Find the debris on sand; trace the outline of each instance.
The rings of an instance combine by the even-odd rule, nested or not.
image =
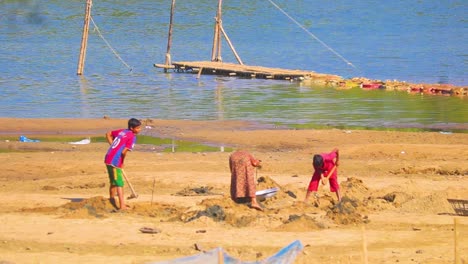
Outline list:
[[[299,215],[294,214],[289,216],[287,220],[283,222],[283,224],[273,229],[273,231],[297,232],[301,232],[318,230],[328,228],[328,226],[323,222],[319,221],[315,218],[305,214]]]
[[[50,191],[55,191],[60,189],[54,186],[45,185],[47,186],[43,186],[41,189],[41,190]]]
[[[180,196],[202,196],[217,195],[220,193],[216,193],[212,191],[213,189],[213,187],[206,186],[203,186],[194,188],[187,187],[180,191],[175,194],[175,195]]]
[[[407,193],[403,192],[391,192],[382,197],[384,198],[383,199],[390,203],[393,203],[395,207],[398,207],[414,198],[413,196]]]
[[[143,233],[154,234],[160,233],[162,232],[161,230],[157,228],[143,227],[138,230]]]
[[[186,221],[188,222],[192,221],[201,217],[204,216],[211,218],[215,221],[217,222],[224,221],[226,217],[226,215],[222,207],[218,205],[215,205],[208,207],[206,210],[200,211],[193,217],[190,218]]]

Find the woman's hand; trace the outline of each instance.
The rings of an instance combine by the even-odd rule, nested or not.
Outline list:
[[[254,166],[260,169],[262,168],[262,163],[261,165],[262,160],[258,160],[256,165]]]

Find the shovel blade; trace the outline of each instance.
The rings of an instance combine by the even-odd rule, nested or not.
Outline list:
[[[134,199],[138,198],[138,195],[135,195],[133,194],[129,196],[128,195],[127,199]]]

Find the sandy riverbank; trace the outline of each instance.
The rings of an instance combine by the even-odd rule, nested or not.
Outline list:
[[[25,143],[9,140],[0,142],[0,161],[3,165],[0,188],[0,263],[142,263],[165,260],[200,253],[195,244],[206,250],[221,246],[234,257],[247,261],[266,258],[298,238],[305,247],[295,263],[362,263],[362,228],[365,228],[369,263],[454,263],[454,219],[458,219],[458,253],[464,262],[468,262],[468,218],[456,215],[448,199],[468,199],[468,135],[430,132],[401,132],[342,130],[294,130],[262,127],[242,121],[214,122],[162,120],[146,120],[144,134],[250,149],[265,165],[256,175],[264,180],[257,188],[281,187],[278,195],[263,202],[265,213],[232,203],[228,197],[230,179],[227,152],[195,153],[164,153],[158,150],[150,151],[140,145],[128,157],[126,171],[140,197],[127,201],[133,209],[124,213],[112,213],[112,207],[106,203],[108,184],[103,159],[108,144],[94,142],[84,145],[51,142]],[[108,130],[126,126],[126,120],[105,119],[20,119],[0,118],[0,136],[20,136],[36,137],[77,135],[82,137],[102,135]],[[312,171],[311,158],[313,154],[328,151],[338,146],[342,156],[338,177],[347,201],[339,207],[333,205],[335,197],[325,188],[321,189],[322,203],[319,208],[302,203]],[[198,214],[219,204],[224,217]],[[139,231],[143,226],[162,230],[157,234],[145,234]],[[201,188],[209,193],[196,194],[193,188]]]

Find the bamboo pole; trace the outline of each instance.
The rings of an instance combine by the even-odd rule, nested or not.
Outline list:
[[[220,26],[222,22],[222,0],[219,0],[218,7],[218,28],[217,32],[218,36],[217,35],[218,40],[217,55],[216,61],[222,62],[221,48],[222,44],[220,28],[221,28]]]
[[[224,264],[224,256],[223,252],[221,248],[218,248],[218,264]]]
[[[213,41],[212,52],[211,61],[215,61],[216,60],[217,52],[217,44],[219,40],[218,37],[218,29],[219,31],[218,24],[218,20],[216,16],[215,18],[214,32]]]
[[[222,61],[221,52],[221,46],[220,31],[220,27],[222,11],[222,0],[218,0],[218,6],[217,15],[215,19],[214,36],[213,40],[212,55],[211,61]]]
[[[461,260],[459,254],[458,236],[458,228],[457,230],[458,222],[458,218],[455,217],[454,220],[454,254],[455,264],[461,264]]]
[[[173,20],[175,5],[175,1],[177,0],[172,0],[170,18],[170,22],[169,26],[168,35],[167,50],[165,58],[165,65],[167,66],[172,64],[170,52],[172,41],[173,24]],[[164,72],[167,72],[167,68],[164,68]]]
[[[368,258],[367,243],[367,239],[365,231],[365,227],[363,225],[362,227],[362,242],[363,258],[363,262],[364,264],[368,264]]]
[[[236,58],[240,65],[243,65],[243,63],[241,59],[237,53],[234,47],[226,33],[222,25],[222,23],[220,23],[220,28],[223,35],[226,39],[226,40],[228,43]]]
[[[155,177],[153,180],[152,194],[151,199],[151,207],[153,204],[154,191],[155,187]]]
[[[86,54],[87,45],[89,29],[90,19],[91,14],[92,0],[87,0],[86,6],[85,9],[85,14],[83,30],[81,45],[80,52],[79,60],[78,64],[77,75],[82,75],[83,73]]]

